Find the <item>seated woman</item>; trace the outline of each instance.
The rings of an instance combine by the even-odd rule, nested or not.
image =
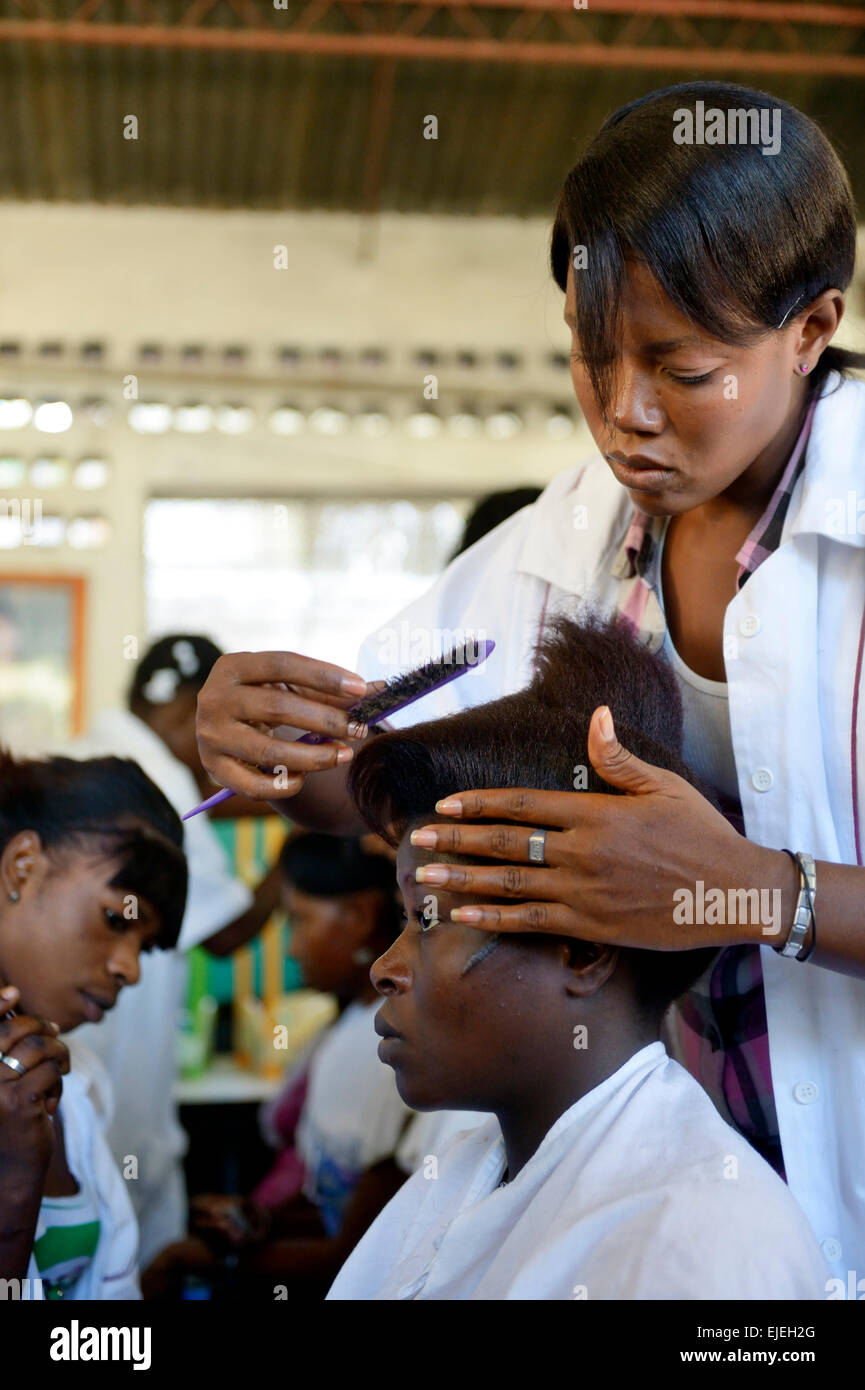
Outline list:
[[[505,787],[616,793],[594,773],[586,751],[591,710],[608,702],[621,740],[641,758],[696,781],[680,759],[681,709],[673,672],[619,627],[559,619],[539,648],[539,672],[527,690],[451,716],[373,738],[356,756],[348,785],[368,826],[398,846],[397,875],[408,914],[403,934],[373,965],[372,978],[385,1001],[376,1018],[381,1058],[394,1069],[400,1094],[415,1109],[461,1108],[493,1112],[495,1118],[453,1139],[397,1193],[350,1256],[328,1293],[330,1299],[669,1299],[817,1299],[824,1295],[825,1266],[806,1220],[779,1177],[719,1115],[699,1085],[666,1053],[658,1032],[665,1008],[707,967],[715,952],[624,949],[553,935],[484,932],[450,919],[451,908],[482,900],[443,892],[422,870],[433,859],[455,862],[411,833],[435,821],[436,802],[463,787]],[[514,889],[531,900],[531,869]],[[554,856],[556,833],[548,832],[547,855]],[[531,833],[516,825],[504,835]]]
[[[391,945],[400,928],[392,860],[363,847],[357,839],[307,833],[288,840],[279,855],[284,904],[290,923],[290,953],[300,966],[304,985],[336,995],[340,1011],[336,1022],[315,1042],[306,1070],[305,1093],[291,1137],[294,1149],[289,1162],[249,1199],[209,1194],[192,1202],[192,1235],[167,1247],[150,1266],[143,1279],[145,1298],[168,1299],[178,1296],[186,1273],[209,1279],[214,1296],[272,1296],[275,1284],[290,1289],[293,1296],[320,1300],[351,1249],[405,1178],[394,1160],[395,1149],[411,1114],[399,1095],[392,1076],[378,1059],[374,1018],[378,1001],[370,979],[370,963]],[[294,1068],[287,1084],[296,1092],[299,1072]],[[302,1188],[296,1180],[298,1167],[303,1170]]]
[[[88,1021],[98,1022],[114,1005],[121,990],[139,979],[139,951],[174,946],[184,911],[187,883],[181,820],[168,801],[134,762],[111,757],[80,761],[63,757],[18,761],[0,749],[0,986],[5,986],[0,1003],[0,1231],[0,1277],[22,1281],[22,1296],[74,1299],[138,1299],[137,1228],[126,1185],[102,1132],[109,1122],[106,1077],[94,1057],[72,1044],[70,1071],[66,1046],[56,1037]],[[141,1066],[147,1066],[147,1039],[141,1039]]]

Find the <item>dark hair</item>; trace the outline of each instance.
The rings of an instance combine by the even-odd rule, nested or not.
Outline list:
[[[478,500],[466,521],[461,540],[451,556],[451,561],[521,509],[537,500],[543,490],[537,486],[525,486],[508,490],[497,491]]]
[[[380,933],[390,941],[398,934],[401,925],[396,886],[394,865],[385,855],[366,850],[357,838],[311,832],[297,835],[285,841],[279,855],[278,864],[283,877],[303,893],[316,897],[336,898],[370,889],[377,890],[383,896],[378,926]]]
[[[166,950],[176,944],[185,910],[188,874],[183,848],[183,828],[179,816],[167,798],[133,760],[110,756],[81,760],[60,756],[38,759],[17,759],[0,747],[0,853],[20,831],[35,831],[46,851],[94,847],[121,864],[110,885],[144,898],[160,917],[162,927],[157,944]]]
[[[191,634],[178,633],[166,636],[152,645],[138,664],[128,694],[128,705],[131,710],[146,709],[169,703],[182,689],[198,692],[205,683],[213,666],[222,654],[221,649],[207,637]]]
[[[853,275],[856,244],[856,209],[846,171],[828,138],[814,121],[791,105],[767,93],[728,82],[691,81],[648,93],[613,112],[563,182],[551,234],[550,257],[553,278],[564,293],[574,247],[585,246],[587,264],[579,270],[576,318],[581,353],[601,414],[608,420],[621,322],[620,290],[626,255],[644,262],[676,307],[712,336],[732,345],[749,345],[800,312],[827,288],[846,289]],[[674,122],[699,98],[708,108],[780,110],[781,149],[765,156],[757,143],[674,143]],[[827,346],[809,380],[813,394],[829,372],[865,367],[865,355]]]
[[[462,788],[527,787],[543,790],[573,790],[577,766],[585,769],[585,791],[623,795],[594,772],[586,751],[591,714],[600,703],[610,705],[619,741],[641,759],[682,776],[718,808],[715,796],[681,760],[682,713],[675,674],[663,658],[651,655],[619,617],[610,621],[591,616],[579,624],[563,616],[552,620],[538,647],[538,671],[527,689],[434,721],[379,735],[357,752],[348,772],[348,786],[358,810],[371,829],[396,845],[411,825],[433,814],[436,801]],[[627,948],[621,952],[632,968],[640,1006],[659,1013],[702,974],[717,953],[715,948],[670,952]]]

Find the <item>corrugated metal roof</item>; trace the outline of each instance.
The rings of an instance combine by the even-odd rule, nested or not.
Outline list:
[[[309,26],[316,34],[381,36],[411,25],[428,40],[465,41],[465,58],[296,52],[240,47],[244,33],[265,44],[268,32],[289,32],[305,8],[300,2],[285,11],[249,0],[141,0],[138,4],[109,0],[0,0],[0,91],[6,122],[0,149],[0,198],[206,207],[421,211],[436,213],[535,215],[550,212],[565,172],[607,113],[638,94],[690,77],[722,75],[710,67],[680,65],[689,44],[712,45],[785,55],[786,64],[829,60],[834,50],[865,65],[865,22],[849,26],[780,24],[770,31],[752,20],[722,17],[737,6],[705,4],[706,19],[684,0],[655,1],[599,0],[586,11],[554,14],[546,0],[483,0],[446,9],[436,0],[422,25],[421,5],[322,0]],[[754,73],[733,64],[722,76],[773,91],[821,121],[848,164],[860,204],[865,200],[865,147],[861,139],[865,77],[792,72]],[[622,67],[558,61],[568,32],[585,34],[592,43],[671,52],[670,66]],[[547,44],[543,61],[524,51],[515,61],[475,60],[470,56],[483,30],[497,38]],[[25,26],[52,19],[65,25],[82,13],[90,29],[64,30],[60,39]],[[237,47],[198,47],[202,32],[225,35]],[[438,117],[438,139],[423,139],[424,117]],[[124,139],[124,117],[138,120],[138,139]],[[757,6],[793,15],[800,5]],[[852,2],[838,9],[865,16]],[[153,41],[134,38],[149,28]],[[130,31],[110,34],[110,23]]]

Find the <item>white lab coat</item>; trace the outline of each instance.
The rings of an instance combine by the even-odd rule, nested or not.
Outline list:
[[[807,850],[818,860],[856,865],[851,741],[855,683],[859,680],[857,780],[859,819],[865,839],[865,668],[856,675],[857,652],[865,607],[865,510],[862,479],[865,454],[865,384],[850,379],[828,394],[839,378],[831,373],[815,412],[803,472],[794,489],[778,549],[765,560],[726,607],[724,647],[733,743],[746,832],[750,839],[769,848]],[[582,603],[611,614],[619,582],[608,572],[629,525],[633,505],[599,454],[558,474],[534,504],[520,511],[456,559],[429,590],[363,643],[356,668],[367,680],[394,675],[393,653],[468,630],[496,641],[496,650],[480,667],[392,717],[391,727],[404,727],[517,691],[532,677],[532,648],[545,613],[576,612]],[[806,1213],[833,1274],[865,1273],[865,981],[781,957],[767,946],[762,952],[772,1076],[788,1185]],[[857,500],[864,515],[841,531],[838,519],[855,517]]]
[[[818,1300],[826,1297],[827,1269],[807,1222],[777,1174],[720,1117],[700,1086],[656,1042],[637,1051],[621,1068],[564,1111],[527,1163],[505,1187],[499,1186],[508,1163],[497,1118],[448,1140],[436,1162],[417,1170],[380,1214],[344,1264],[328,1294],[330,1300]]]
[[[177,1073],[176,1030],[186,982],[184,953],[248,910],[253,898],[248,888],[231,874],[224,852],[205,814],[184,823],[184,847],[190,872],[187,904],[177,949],[140,957],[140,983],[122,990],[116,1007],[98,1024],[84,1024],[74,1035],[102,1060],[114,1089],[114,1116],[107,1137],[121,1167],[129,1155],[137,1160],[137,1177],[127,1182],[141,1229],[141,1264],[144,1268],[160,1249],[181,1237],[186,1231],[186,1200],[181,1161],[188,1140],[178,1120],[173,1091]],[[109,709],[97,716],[87,736],[78,740],[66,751],[81,759],[108,754],[135,759],[181,815],[202,799],[192,774],[145,723],[124,709]]]

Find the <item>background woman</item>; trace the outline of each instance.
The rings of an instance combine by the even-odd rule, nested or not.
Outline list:
[[[99,1020],[113,1007],[121,990],[139,979],[139,952],[175,945],[183,915],[187,881],[181,822],[169,802],[134,762],[109,757],[82,761],[61,757],[20,762],[0,750],[0,983],[13,987],[2,999],[8,1014],[0,1025],[0,1224],[10,1236],[4,1243],[5,1277],[40,1281],[46,1298],[138,1299],[136,1222],[125,1186],[103,1135],[109,1102],[103,1072],[90,1053],[72,1047],[72,1070],[56,1035]],[[66,1072],[60,1099],[60,1074]]]

